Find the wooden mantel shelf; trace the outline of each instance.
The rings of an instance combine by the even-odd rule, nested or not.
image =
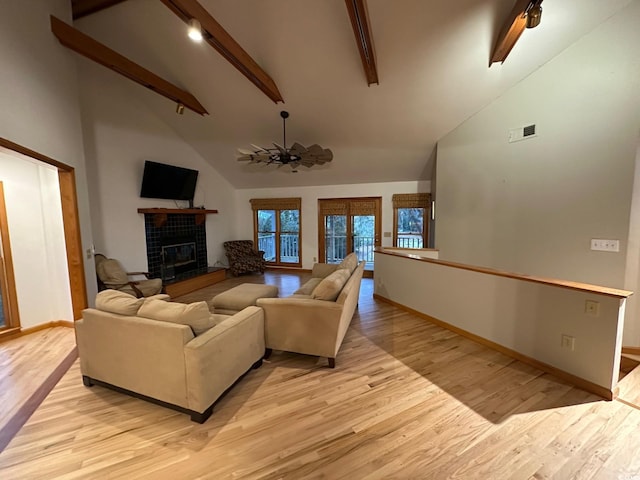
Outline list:
[[[208,214],[217,214],[219,210],[199,209],[178,209],[156,208],[138,208],[138,213],[149,214],[154,215],[154,222],[156,227],[162,227],[167,221],[168,215],[172,214],[189,215],[194,215],[196,225],[200,225],[204,223]]]

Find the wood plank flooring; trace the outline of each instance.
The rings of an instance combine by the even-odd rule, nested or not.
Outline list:
[[[55,371],[75,349],[75,336],[72,328],[56,327],[35,332],[0,344],[0,452],[57,382],[64,372]]]
[[[372,298],[372,280],[364,280],[357,312],[338,355],[335,370],[324,367],[326,359],[276,351],[260,369],[249,372],[217,405],[211,418],[201,426],[190,421],[188,416],[99,387],[83,387],[77,361],[0,456],[0,479],[140,478],[167,479],[448,479],[631,479],[640,477],[640,410],[619,401],[605,401],[544,373]],[[281,294],[291,293],[302,280],[295,274],[268,273],[263,276],[234,278],[176,300],[202,300],[239,282],[280,283]]]

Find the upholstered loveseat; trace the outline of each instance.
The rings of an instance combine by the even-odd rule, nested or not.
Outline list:
[[[188,305],[166,301],[166,295],[138,299],[111,289],[99,293],[96,299],[96,307],[84,310],[82,320],[76,322],[76,334],[84,385],[99,384],[132,394],[191,415],[192,420],[202,423],[210,416],[216,400],[252,367],[260,366],[265,350],[263,312],[259,307],[249,307],[231,316],[210,314],[206,302],[197,302]]]
[[[335,360],[358,303],[359,293],[365,262],[358,263],[356,255],[351,253],[340,265],[324,264],[315,264],[312,271],[312,278],[308,281],[290,297],[280,298],[262,298],[257,301],[257,305],[264,309],[265,321],[265,342],[268,354],[273,350],[280,350],[318,356],[328,358],[330,368],[335,368]]]

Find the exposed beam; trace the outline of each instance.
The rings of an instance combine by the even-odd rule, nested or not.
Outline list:
[[[365,0],[345,0],[346,5],[365,73],[368,85],[374,84],[379,84],[375,55],[375,51],[373,45],[373,39]]]
[[[209,114],[206,110],[193,95],[183,90],[90,37],[51,15],[51,25],[52,31],[62,45],[132,80],[177,103],[182,105],[201,115]]]
[[[517,0],[514,6],[506,20],[497,39],[491,58],[490,65],[497,62],[504,62],[526,27],[526,18],[525,13],[533,0]],[[543,2],[541,0],[537,3]]]
[[[122,2],[126,0],[71,0],[72,6],[72,15],[74,20],[97,12]]]
[[[253,83],[275,103],[284,101],[274,81],[208,12],[197,0],[160,0],[180,18],[187,23],[193,18],[200,22],[204,39],[237,69]]]

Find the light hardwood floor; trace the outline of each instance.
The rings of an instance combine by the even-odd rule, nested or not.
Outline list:
[[[57,382],[69,366],[69,361],[77,357],[75,350],[75,336],[72,328],[57,327],[43,330],[4,342],[0,344],[0,452],[3,449]]]
[[[338,357],[335,370],[324,367],[327,359],[277,352],[260,369],[250,372],[218,403],[211,418],[201,426],[190,421],[188,416],[99,387],[83,387],[77,361],[0,456],[0,478],[23,479],[91,478],[216,479],[364,479],[544,479],[633,479],[640,475],[640,410],[619,401],[605,401],[537,370],[384,303],[372,300],[372,280],[364,280],[357,312]],[[245,281],[279,283],[285,295],[302,281],[294,274],[267,273],[264,277],[240,277],[177,300],[209,299],[211,294]]]

